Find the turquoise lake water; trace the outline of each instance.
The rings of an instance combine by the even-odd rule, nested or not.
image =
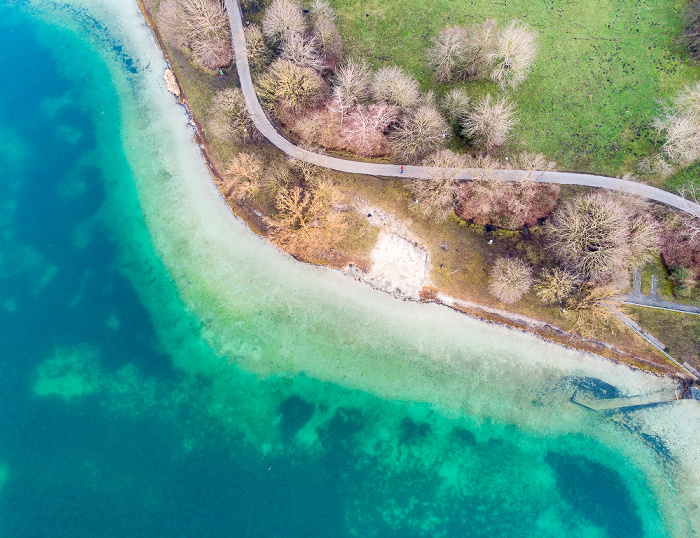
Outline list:
[[[210,183],[187,126],[187,118],[162,86],[163,63],[134,6],[114,1],[66,4],[11,2],[0,5],[0,233],[0,536],[489,536],[656,537],[697,535],[698,475],[695,457],[700,416],[693,402],[607,415],[592,414],[567,401],[578,386],[608,397],[665,389],[669,382],[434,307],[402,303],[331,272],[298,264],[263,242],[232,217]]]

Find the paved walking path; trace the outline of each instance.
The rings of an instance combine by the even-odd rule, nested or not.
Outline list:
[[[404,165],[404,171],[402,175],[400,165],[380,164],[347,160],[314,153],[303,149],[293,144],[282,136],[273,126],[260,105],[252,82],[247,55],[241,12],[238,0],[224,0],[231,27],[233,44],[241,87],[249,114],[257,128],[272,144],[291,157],[320,166],[343,172],[376,176],[427,179],[434,175],[438,169],[431,167]],[[514,181],[531,180],[541,183],[553,183],[603,188],[636,195],[663,203],[691,214],[700,217],[700,206],[672,193],[645,184],[604,176],[564,172],[552,172],[509,170],[489,170],[465,168],[452,170],[456,179],[467,180],[485,178],[486,173],[490,180]]]

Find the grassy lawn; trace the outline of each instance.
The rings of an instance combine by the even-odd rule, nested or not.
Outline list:
[[[441,94],[448,86],[436,83],[424,59],[431,38],[446,26],[476,23],[492,17],[502,24],[517,18],[538,31],[540,50],[534,68],[527,81],[514,92],[513,97],[518,103],[520,121],[514,130],[512,141],[501,152],[506,155],[525,149],[542,152],[557,163],[559,169],[618,175],[636,170],[638,160],[652,152],[657,145],[654,134],[648,126],[653,116],[659,113],[658,99],[669,97],[690,82],[700,80],[700,66],[690,64],[685,54],[673,43],[681,28],[681,16],[687,4],[685,0],[512,0],[505,2],[434,0],[331,0],[339,15],[338,23],[346,45],[346,56],[366,57],[374,68],[394,62],[416,76],[424,90],[433,89]],[[493,83],[481,82],[464,85],[472,96],[499,91]]]
[[[697,369],[700,369],[700,316],[669,312],[646,308],[626,306],[624,309],[648,332],[654,335],[668,347],[667,352],[682,363],[686,361]]]

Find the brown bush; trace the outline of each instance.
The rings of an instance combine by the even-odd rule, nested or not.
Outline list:
[[[524,225],[532,226],[550,215],[557,201],[560,190],[559,185],[541,184],[527,181],[523,182],[497,181],[470,181],[462,183],[457,193],[456,214],[463,219],[481,225],[492,225],[509,229],[521,229]]]
[[[463,72],[463,77],[467,79],[483,79],[489,74],[491,53],[496,45],[497,31],[497,22],[491,18],[482,23],[473,25],[467,28],[466,32],[469,37],[465,54]]]
[[[390,135],[392,146],[399,157],[407,162],[418,162],[426,156],[446,145],[449,128],[444,118],[434,106],[421,105],[402,120],[400,124]]]
[[[237,144],[243,144],[260,139],[260,134],[249,115],[247,111],[244,98],[240,88],[229,88],[218,92],[214,97],[210,115],[210,128],[213,135],[218,138],[231,141]]]
[[[313,107],[321,102],[326,94],[327,87],[322,77],[315,71],[309,68],[299,66],[288,60],[278,59],[271,64],[270,68],[257,79],[257,85],[261,99],[273,104],[279,112],[300,115],[305,109]]]
[[[189,54],[191,61],[197,66],[209,71],[216,71],[231,64],[233,58],[230,29],[228,19],[221,0],[166,0],[160,7],[158,14],[158,22],[163,34],[169,42],[182,51]]]
[[[476,145],[484,150],[489,151],[504,144],[510,130],[517,122],[515,115],[515,105],[505,97],[501,97],[496,100],[492,99],[490,93],[483,99],[478,101],[462,123],[462,135],[471,138]]]
[[[313,31],[314,38],[318,43],[318,49],[325,61],[326,66],[330,69],[334,69],[337,63],[342,56],[343,48],[343,41],[340,33],[337,27],[330,18],[322,14],[319,14],[314,24]]]
[[[335,71],[334,82],[335,86],[338,90],[338,97],[346,106],[351,106],[369,97],[369,89],[372,78],[372,74],[368,67],[364,59],[359,61],[353,59],[349,59]]]
[[[675,266],[679,266],[688,269],[696,280],[700,279],[700,235],[688,233],[688,230],[684,229],[685,216],[680,216],[680,218],[672,219],[668,219],[664,224],[661,230],[660,239],[660,247],[661,255],[664,265],[669,269]]]
[[[286,38],[282,43],[281,48],[280,58],[290,61],[298,66],[310,68],[320,72],[324,69],[326,63],[319,50],[319,43],[315,37],[307,38],[301,34],[293,33]]]
[[[515,258],[506,258],[502,257],[497,260],[492,270],[489,286],[490,292],[499,300],[507,304],[512,304],[518,301],[528,292],[532,285],[533,281],[532,270],[531,266],[522,260]]]
[[[262,22],[262,32],[272,45],[278,45],[295,34],[304,35],[306,31],[307,23],[300,4],[294,0],[274,0],[266,10]]]
[[[342,128],[340,116],[333,110],[326,106],[307,111],[303,116],[298,117],[290,127],[299,137],[309,144],[315,144],[332,149],[344,149],[344,143],[341,134]]]
[[[434,69],[437,79],[441,82],[448,82],[460,76],[464,71],[465,58],[467,49],[467,36],[464,30],[459,27],[448,27],[441,31],[437,38],[432,38],[432,45],[428,52],[428,63]]]
[[[700,62],[700,1],[694,0],[688,7],[684,16],[684,29],[682,35],[682,39],[693,57]]]
[[[653,126],[659,134],[665,137],[665,141],[661,148],[661,153],[670,163],[683,165],[687,165],[700,158],[700,82],[694,86],[687,87],[677,95],[672,104],[666,107],[664,114],[659,118],[655,118]]]

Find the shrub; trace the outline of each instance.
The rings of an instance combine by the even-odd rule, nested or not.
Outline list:
[[[240,88],[229,88],[218,92],[214,97],[211,112],[210,129],[215,137],[225,140],[229,140],[237,144],[243,144],[259,139],[260,135],[247,111],[244,98]]]
[[[283,112],[299,115],[306,109],[319,103],[325,95],[327,88],[321,76],[315,71],[309,68],[299,66],[288,60],[278,59],[273,62],[268,70],[257,79],[257,84],[260,98],[271,103]]]
[[[262,31],[266,38],[274,45],[278,45],[295,34],[304,35],[306,31],[306,21],[300,4],[294,0],[274,0],[266,10],[262,20]]]
[[[490,77],[503,88],[514,88],[527,78],[537,53],[536,34],[525,24],[518,26],[517,21],[512,21],[507,27],[499,32],[496,42],[496,47],[488,55],[489,64],[493,66]]]
[[[569,297],[574,290],[577,283],[576,276],[558,267],[553,269],[545,269],[542,273],[535,286],[538,297],[546,304],[560,303]]]
[[[507,304],[512,304],[518,301],[528,292],[531,287],[533,282],[532,269],[530,265],[520,259],[514,258],[507,258],[501,257],[496,262],[491,273],[491,279],[489,285],[490,292],[499,300]]]
[[[324,17],[329,20],[332,21],[336,20],[337,16],[335,11],[327,0],[313,0],[310,5],[310,10],[316,19],[320,17]]]
[[[505,96],[493,101],[490,93],[477,103],[462,123],[462,134],[472,139],[476,145],[488,151],[504,144],[507,138],[508,133],[518,120],[514,117],[515,107]]]
[[[216,71],[231,64],[233,56],[229,23],[222,2],[218,0],[166,0],[161,6],[158,13],[158,19],[159,25],[167,39],[176,47],[182,51],[189,54],[191,61],[197,66],[209,71]]]
[[[682,215],[680,218],[667,220],[662,227],[660,243],[660,248],[662,260],[665,266],[670,269],[675,266],[679,266],[688,269],[692,274],[695,279],[700,279],[700,235],[694,233],[685,227],[686,217]]]
[[[694,0],[689,6],[685,14],[685,27],[682,34],[682,38],[689,50],[691,54],[696,60],[700,60],[700,3],[698,0]]]
[[[470,26],[467,30],[468,40],[465,52],[463,72],[462,76],[467,79],[481,79],[487,76],[491,65],[490,60],[492,52],[496,44],[497,30],[497,22],[491,18],[482,23]]]
[[[342,128],[340,116],[328,107],[322,107],[309,111],[297,119],[290,127],[305,143],[312,144],[317,144],[326,148],[340,149],[344,149],[344,145],[341,134]]]
[[[429,179],[405,179],[405,184],[413,194],[416,202],[412,207],[414,211],[424,218],[431,218],[439,223],[444,222],[454,209],[455,195],[460,180],[456,179],[457,169],[464,168],[465,162],[464,157],[449,150],[444,149],[434,153],[423,161],[422,165],[436,168]]]
[[[404,73],[404,71],[396,66],[381,68],[375,72],[371,84],[371,91],[373,98],[377,101],[396,105],[405,109],[411,108],[417,104],[420,98],[420,94],[417,81],[412,77]]]
[[[469,112],[469,107],[471,100],[466,91],[458,88],[454,88],[445,95],[442,102],[442,109],[446,112],[448,119],[459,124],[466,118]]]
[[[462,183],[457,192],[456,214],[462,219],[481,225],[492,225],[508,229],[521,229],[524,225],[532,226],[550,215],[557,201],[560,191],[559,185],[543,184],[527,181],[521,182],[499,181],[482,181],[474,180]]]
[[[419,107],[408,116],[403,119],[399,126],[390,135],[392,146],[399,157],[409,162],[416,162],[445,145],[447,141],[447,135],[449,128],[445,120],[435,107],[424,105]]]

